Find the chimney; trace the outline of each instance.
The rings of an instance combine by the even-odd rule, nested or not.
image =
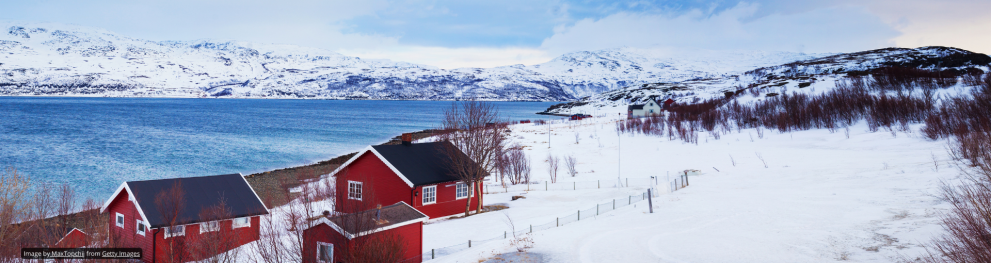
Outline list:
[[[412,134],[410,133],[403,133],[401,137],[402,144],[408,146],[412,144]]]

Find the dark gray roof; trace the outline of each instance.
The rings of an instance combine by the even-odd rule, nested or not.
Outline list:
[[[242,217],[267,214],[267,210],[261,201],[240,174],[229,174],[209,176],[126,182],[128,187],[133,193],[138,204],[144,213],[152,228],[157,228],[168,225],[155,201],[157,195],[178,184],[183,191],[185,202],[177,220],[179,224],[188,224],[202,222],[211,220],[200,218],[200,213],[206,209],[218,206],[223,198],[231,214],[230,218]]]
[[[628,110],[641,109],[643,109],[644,105],[642,104],[640,105],[629,105]]]
[[[428,217],[402,201],[392,205],[382,207],[380,212],[376,209],[372,209],[352,214],[333,216],[327,218],[332,222],[351,234],[373,230],[420,219],[427,219]],[[376,213],[379,213],[378,220],[376,222]]]
[[[449,158],[445,153],[445,145],[452,145],[448,142],[433,142],[429,143],[419,143],[407,145],[387,145],[371,146],[394,167],[416,186],[422,185],[426,185],[460,180],[450,171],[450,165]],[[458,153],[464,155],[459,150]]]

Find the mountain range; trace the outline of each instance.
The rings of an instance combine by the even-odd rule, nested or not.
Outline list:
[[[491,68],[471,68],[441,69],[428,65],[353,57],[317,48],[232,41],[153,41],[130,38],[102,29],[60,24],[9,23],[0,23],[5,32],[0,32],[0,95],[7,96],[184,97],[243,98],[381,99],[386,100],[462,100],[467,99],[521,101],[569,101],[613,90],[650,83],[673,82],[718,78],[741,74],[748,70],[830,55],[790,52],[682,50],[659,48],[624,48],[566,53],[546,63],[531,65],[513,65]]]

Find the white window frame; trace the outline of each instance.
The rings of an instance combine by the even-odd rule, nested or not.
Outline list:
[[[219,229],[219,221],[211,221],[207,222],[201,222],[199,225],[200,233],[213,232],[218,231]]]
[[[141,235],[144,236],[146,235],[147,226],[145,226],[144,222],[140,220],[136,220],[136,233]],[[144,229],[146,230],[142,230],[142,227],[146,228]]]
[[[124,215],[120,213],[116,213],[116,219],[115,223],[117,227],[124,228],[125,220],[125,219]]]
[[[456,182],[456,199],[464,199],[469,197],[472,191],[468,185],[468,184],[462,182],[458,182],[457,184]],[[461,188],[463,187],[465,188],[464,192],[464,196],[461,195]]]
[[[179,226],[164,227],[164,238],[166,238],[178,236],[184,236],[185,234],[185,226],[183,225],[177,225]],[[182,232],[178,231],[174,232],[172,230],[175,229],[180,229],[181,231]]]
[[[426,186],[422,188],[422,198],[421,196],[422,205],[435,204],[437,201],[437,189],[436,185],[431,185],[433,186]],[[431,196],[430,194],[431,199],[429,202],[427,201],[428,193],[427,195],[428,189],[431,189]]]
[[[362,190],[363,183],[358,181],[353,181],[349,180],[348,183],[348,199],[357,200],[362,200],[362,198],[363,188]],[[358,190],[356,191],[352,191],[356,189]]]
[[[232,220],[232,229],[240,228],[245,227],[250,227],[251,225],[251,218],[249,217],[242,217],[240,218],[236,218]],[[246,220],[246,223],[240,224],[242,223],[238,223],[238,219],[242,219]]]
[[[331,243],[319,242],[318,240],[317,244],[316,255],[316,261],[319,262],[333,262],[333,255],[334,245]],[[325,260],[321,259],[321,253],[320,255],[321,250],[321,246],[325,246],[329,247],[330,260]]]

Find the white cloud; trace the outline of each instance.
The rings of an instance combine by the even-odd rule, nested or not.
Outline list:
[[[955,0],[934,1],[922,0],[879,0],[865,3],[869,10],[902,33],[901,35],[893,38],[893,42],[899,47],[913,47],[939,45],[956,47],[987,54],[991,54],[991,16],[989,12],[991,8],[991,1]]]
[[[814,52],[845,52],[884,47],[891,44],[890,39],[897,36],[897,32],[877,17],[859,7],[836,7],[815,9],[810,11],[785,14],[772,14],[754,18],[760,7],[756,4],[741,3],[734,7],[714,14],[707,14],[699,9],[680,14],[644,14],[618,13],[598,20],[588,19],[582,20],[571,26],[557,28],[554,35],[544,40],[541,47],[554,55],[576,50],[592,50],[623,46],[641,47],[662,46],[716,49],[745,49]]]

